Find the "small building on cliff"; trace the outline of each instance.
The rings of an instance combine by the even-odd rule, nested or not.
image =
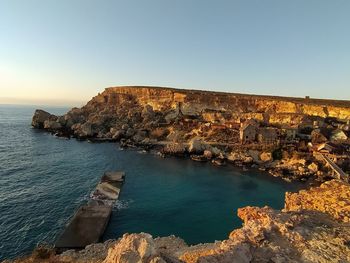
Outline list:
[[[257,137],[257,141],[260,143],[267,144],[277,143],[278,139],[278,129],[271,127],[263,127],[258,129]]]
[[[243,143],[248,143],[256,141],[257,129],[258,128],[256,122],[252,120],[250,120],[243,123],[241,123],[240,132],[240,142]]]
[[[281,135],[282,139],[283,139],[288,142],[292,142],[295,141],[297,133],[298,133],[298,127],[292,127],[286,126],[281,128]]]

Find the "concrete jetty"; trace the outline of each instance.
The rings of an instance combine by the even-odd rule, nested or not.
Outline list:
[[[87,245],[98,242],[101,238],[108,224],[114,203],[118,200],[121,188],[125,178],[125,172],[106,172],[102,177],[95,189],[90,195],[90,199],[87,204],[81,206],[74,215],[70,222],[67,225],[64,231],[55,243],[55,248],[60,250],[71,249],[78,249],[83,248]]]

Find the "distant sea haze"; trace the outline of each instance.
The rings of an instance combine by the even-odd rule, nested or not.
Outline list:
[[[53,242],[68,220],[79,206],[86,201],[90,193],[106,170],[122,170],[126,172],[126,180],[120,196],[120,201],[116,205],[109,225],[103,239],[117,238],[126,232],[148,232],[155,236],[175,235],[180,237],[190,244],[226,239],[230,231],[240,226],[241,222],[236,215],[237,208],[249,205],[269,205],[275,208],[283,207],[285,191],[294,190],[298,185],[287,183],[257,171],[244,172],[231,166],[223,167],[215,167],[208,163],[204,164],[182,159],[170,158],[163,159],[151,154],[143,154],[135,150],[120,150],[116,143],[96,144],[58,138],[48,133],[30,128],[31,118],[36,106],[16,106],[0,105],[0,259],[11,258],[30,251],[40,242]],[[58,115],[64,114],[69,108],[45,108],[43,109]]]
[[[0,97],[0,104],[7,105],[20,105],[31,106],[35,105],[39,106],[54,107],[66,108],[79,107],[84,105],[89,99],[84,100],[80,100],[58,99],[50,99],[24,98],[2,97]]]

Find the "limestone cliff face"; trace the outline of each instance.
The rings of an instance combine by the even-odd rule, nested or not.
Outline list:
[[[134,87],[116,87],[108,88],[93,98],[83,108],[74,108],[63,116],[57,117],[38,111],[34,114],[32,126],[71,135],[81,138],[93,137],[118,140],[124,138],[137,143],[148,140],[174,140],[174,137],[182,138],[182,142],[187,142],[195,136],[200,135],[205,137],[209,141],[223,142],[228,136],[224,134],[216,136],[215,133],[206,133],[203,125],[207,122],[222,125],[229,123],[238,123],[243,119],[255,119],[261,122],[280,125],[287,124],[300,125],[307,116],[334,117],[343,120],[350,120],[350,101],[342,101],[265,96],[191,90],[184,90],[168,88],[132,86]],[[158,132],[163,136],[155,136],[154,131],[163,127],[163,132]],[[206,134],[194,133],[195,128]],[[173,133],[170,138],[165,138],[169,133]],[[229,139],[231,143],[236,140]]]
[[[231,232],[228,239],[211,243],[189,246],[181,239],[173,236],[154,238],[149,234],[144,233],[134,234],[126,234],[121,238],[115,241],[108,241],[104,243],[90,245],[81,251],[67,251],[57,256],[52,250],[36,250],[33,255],[12,261],[18,263],[36,262],[43,263],[133,263],[206,263],[233,262],[237,263],[260,262],[350,262],[350,225],[345,216],[349,213],[349,200],[350,184],[334,180],[317,187],[297,193],[287,193],[285,207],[282,211],[274,210],[269,207],[245,207],[238,210],[238,215],[244,223],[242,227]]]
[[[173,110],[179,110],[182,114],[202,118],[204,121],[224,123],[228,121],[237,122],[241,119],[248,119],[253,118],[260,121],[267,121],[272,124],[300,124],[305,116],[334,117],[339,119],[350,120],[350,101],[342,101],[311,99],[250,95],[191,90],[183,90],[167,88],[149,87],[115,87],[105,89],[105,91],[92,99],[88,104],[92,106],[103,105],[119,105],[127,101],[133,101],[142,108],[149,104],[155,112],[156,111],[168,114]]]
[[[323,117],[335,117],[341,119],[350,119],[350,101],[344,101],[294,98],[270,96],[262,96],[217,92],[190,90],[184,90],[168,88],[154,87],[147,87],[131,86],[129,87],[119,87],[107,88],[104,92],[93,98],[93,100],[103,103],[116,103],[120,102],[120,98],[134,97],[143,106],[148,104],[154,107],[154,109],[159,110],[170,107],[176,108],[176,103],[182,103],[182,107],[184,111],[196,112],[197,114],[206,109],[229,111],[233,113],[264,113],[269,112],[275,114],[298,114],[311,115]]]

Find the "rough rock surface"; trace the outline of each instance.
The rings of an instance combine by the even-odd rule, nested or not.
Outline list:
[[[288,146],[289,142],[278,143],[286,139],[288,131],[283,131],[282,127],[293,125],[299,130],[313,128],[313,118],[325,123],[325,118],[336,120],[342,125],[350,121],[350,101],[344,101],[294,98],[271,96],[245,95],[241,94],[140,86],[109,87],[93,98],[84,106],[80,108],[74,108],[62,116],[55,116],[37,109],[33,117],[32,125],[37,128],[45,129],[59,136],[87,139],[91,141],[120,141],[122,147],[136,146],[148,150],[153,149],[163,156],[170,155],[197,155],[201,157],[191,159],[207,161],[211,159],[213,164],[225,163],[226,159],[238,166],[250,167],[255,166],[266,170],[275,176],[279,176],[288,181],[296,180],[305,181],[309,179],[323,181],[322,173],[326,173],[330,170],[316,160],[308,150],[306,139],[302,139],[299,146],[295,129],[293,147]],[[260,132],[253,141],[245,145],[240,137],[240,125],[251,118],[259,128]],[[291,163],[287,158],[281,160],[281,151],[288,152],[289,156],[296,152],[302,152],[307,156],[302,156],[302,160],[308,160],[306,164]],[[315,134],[305,135],[315,142],[320,142],[327,138],[320,138]],[[344,168],[350,170],[350,159],[349,157]],[[314,165],[306,167],[313,162],[324,169],[317,169]]]
[[[49,127],[49,125],[48,124],[44,125],[46,121],[47,123],[53,121],[54,123],[57,119],[57,116],[51,114],[43,110],[38,109],[35,112],[32,119],[32,126],[36,128],[43,128],[48,129]]]
[[[312,188],[308,190],[302,190],[298,193],[286,193],[285,204],[285,211],[298,211],[309,210],[318,211],[326,213],[330,215],[334,218],[340,221],[350,223],[350,192],[349,185],[345,183],[340,181],[333,180],[324,183],[319,187]]]
[[[182,240],[173,236],[168,237],[156,238],[144,233],[136,234],[126,234],[116,241],[108,241],[102,244],[94,244],[81,251],[69,251],[56,256],[53,250],[35,252],[30,256],[12,261],[18,263],[38,262],[43,263],[63,262],[68,263],[78,262],[97,263],[158,263],[169,262],[204,263],[235,262],[241,263],[258,262],[350,262],[350,224],[346,218],[349,211],[349,202],[350,184],[334,180],[324,183],[319,187],[303,190],[298,193],[286,193],[285,208],[281,211],[275,210],[269,207],[245,207],[238,210],[238,215],[244,222],[243,227],[232,231],[227,240],[212,243],[189,246]]]
[[[44,121],[48,119],[59,122],[62,127],[69,130],[71,134],[81,138],[101,135],[106,138],[111,138],[110,129],[113,128],[117,131],[122,130],[126,133],[129,127],[128,138],[134,129],[143,129],[149,131],[161,127],[169,128],[169,123],[174,130],[192,132],[187,135],[193,138],[203,132],[208,138],[214,140],[219,136],[222,142],[227,135],[231,139],[238,134],[231,130],[218,130],[207,133],[202,129],[193,130],[197,122],[225,124],[227,122],[238,122],[242,119],[254,118],[261,121],[268,120],[272,124],[280,124],[301,123],[305,116],[333,117],[343,119],[349,119],[350,113],[350,103],[346,101],[340,101],[294,98],[271,96],[264,96],[189,90],[183,90],[167,88],[134,86],[136,87],[116,87],[108,88],[103,92],[93,98],[82,108],[74,108],[60,118],[51,118],[55,116],[40,110],[36,111],[32,123],[34,127],[43,128]],[[185,123],[179,123],[185,119]],[[53,129],[57,128],[53,125]]]

